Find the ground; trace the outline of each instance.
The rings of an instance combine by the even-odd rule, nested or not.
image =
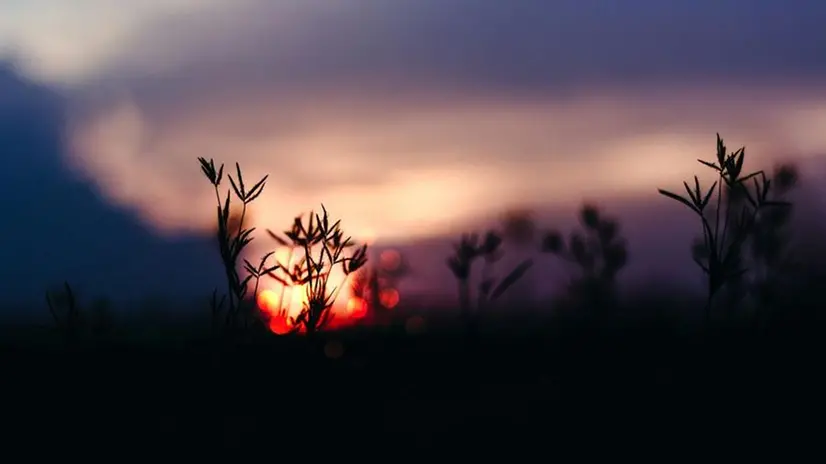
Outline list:
[[[796,430],[810,430],[808,423],[819,410],[824,383],[818,361],[823,343],[815,334],[798,332],[771,333],[664,334],[649,330],[601,331],[581,329],[568,333],[513,332],[472,336],[463,331],[413,336],[384,332],[366,332],[234,342],[199,339],[137,344],[104,341],[52,346],[8,345],[3,348],[5,388],[3,411],[17,438],[8,443],[38,442],[69,443],[58,449],[67,456],[80,449],[87,453],[116,446],[166,450],[258,452],[280,455],[339,453],[402,453],[438,450],[481,456],[494,451],[556,454],[580,441],[591,444],[579,452],[597,452],[606,438],[650,450],[655,445],[705,446],[720,439],[729,444],[765,436],[775,440]]]

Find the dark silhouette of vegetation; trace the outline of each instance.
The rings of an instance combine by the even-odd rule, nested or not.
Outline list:
[[[695,261],[707,276],[707,301],[704,312],[706,323],[710,323],[712,306],[715,296],[726,286],[736,285],[747,271],[743,262],[743,256],[747,241],[755,233],[759,216],[769,208],[788,206],[788,203],[769,199],[772,183],[762,170],[747,174],[743,172],[745,157],[745,146],[729,154],[722,138],[717,133],[717,152],[715,161],[698,160],[699,163],[715,171],[719,178],[707,189],[701,188],[699,180],[695,175],[693,188],[685,181],[686,197],[661,189],[659,194],[684,204],[700,218],[703,234],[701,253],[695,253]],[[713,211],[708,210],[711,202]],[[726,196],[724,190],[731,192]]]
[[[59,293],[55,292],[46,292],[46,300],[49,311],[57,328],[61,332],[67,341],[72,341],[77,338],[81,329],[82,322],[81,315],[81,311],[78,305],[74,291],[68,282],[64,282],[64,291]]]
[[[253,302],[257,294],[260,277],[274,271],[278,266],[268,266],[267,262],[273,253],[263,256],[257,265],[253,265],[248,260],[243,259],[244,268],[248,274],[242,278],[239,272],[241,256],[254,237],[252,235],[256,228],[245,228],[245,222],[248,205],[262,193],[266,183],[267,175],[247,190],[240,166],[236,163],[237,182],[231,175],[226,175],[237,200],[241,202],[241,212],[238,216],[231,214],[231,193],[229,188],[222,202],[219,189],[223,180],[224,168],[222,163],[217,169],[213,159],[198,158],[201,170],[213,186],[217,203],[217,241],[228,286],[228,294],[218,299],[217,292],[213,294],[211,311],[216,320],[220,317],[224,301],[228,304],[223,321],[227,329],[233,330],[238,328],[239,319],[243,320],[244,328],[248,326],[251,320],[256,320],[254,311],[249,310],[250,305],[244,305],[248,291],[248,283],[254,279]]]
[[[447,264],[457,280],[460,310],[463,318],[470,327],[474,326],[476,317],[485,304],[497,300],[515,283],[524,276],[533,265],[533,259],[527,259],[521,262],[502,278],[497,278],[494,271],[494,264],[500,260],[503,254],[501,247],[502,239],[497,232],[490,230],[482,237],[474,233],[463,235],[458,243],[454,245],[454,254],[447,259]],[[477,286],[477,304],[475,310],[471,302],[471,281],[473,264],[481,259],[483,262],[482,273]]]
[[[531,210],[524,208],[515,208],[506,211],[501,218],[503,239],[519,247],[530,247],[533,245],[537,231],[536,221]]]
[[[789,225],[794,207],[784,200],[797,185],[798,175],[795,167],[787,163],[776,167],[767,182],[771,188],[768,197],[773,205],[784,205],[779,208],[767,208],[755,214],[749,230],[737,230],[742,224],[733,217],[728,220],[734,236],[743,236],[743,253],[732,257],[735,267],[752,270],[749,274],[743,273],[732,276],[727,287],[720,290],[726,293],[725,306],[730,314],[744,303],[751,302],[756,305],[755,322],[759,321],[761,313],[768,311],[777,303],[777,294],[785,278],[793,273],[793,264],[789,260],[787,254],[790,241]],[[722,190],[723,202],[726,206],[723,213],[731,216],[736,211],[742,211],[750,206],[747,196],[742,189],[733,189],[726,184]],[[695,260],[699,262],[707,262],[710,252],[702,238],[693,243],[692,250]]]
[[[277,245],[290,251],[287,261],[270,263],[275,251],[270,251],[254,263],[245,257],[256,228],[249,226],[248,206],[265,190],[267,175],[248,187],[237,162],[235,175],[227,175],[229,186],[221,193],[225,167],[199,157],[200,168],[215,190],[217,243],[224,268],[228,292],[224,294],[215,289],[209,299],[214,328],[230,331],[263,325],[274,315],[257,309],[260,279],[273,279],[282,285],[277,316],[288,320],[287,309],[282,304],[285,288],[305,292],[305,302],[297,316],[289,316],[289,333],[301,330],[311,334],[329,327],[340,288],[346,286],[373,311],[396,306],[399,294],[389,305],[381,299],[409,269],[399,252],[395,252],[391,268],[379,261],[367,267],[367,245],[357,246],[344,234],[340,221],[332,221],[323,205],[321,214],[298,215],[289,229],[280,234],[266,230]],[[744,173],[745,148],[729,153],[718,133],[716,160],[698,162],[715,172],[718,179],[705,189],[695,175],[693,186],[684,181],[686,197],[660,188],[659,193],[688,207],[698,217],[702,234],[692,245],[692,257],[706,275],[707,289],[704,319],[709,325],[713,310],[720,308],[732,316],[737,308],[753,310],[755,322],[779,311],[784,297],[801,277],[801,266],[789,256],[791,205],[787,199],[798,183],[799,174],[793,164],[778,165],[770,176],[762,171]],[[607,216],[596,206],[587,202],[579,212],[580,228],[565,236],[555,229],[542,234],[539,251],[555,255],[576,268],[565,289],[573,311],[607,315],[619,307],[618,276],[628,261],[627,244],[616,219]],[[530,209],[509,209],[500,219],[500,231],[491,229],[483,234],[463,234],[446,263],[457,281],[460,312],[466,324],[474,325],[479,314],[521,280],[534,264],[530,256],[500,276],[496,271],[505,253],[505,243],[513,244],[515,251],[528,251],[537,236],[537,224]],[[46,295],[55,322],[69,338],[75,337],[82,323],[71,288],[67,284],[63,295]],[[108,310],[99,309],[93,332],[104,333],[112,329]],[[343,282],[331,282],[331,271],[338,266],[344,274]]]
[[[618,222],[613,219],[604,217],[596,206],[587,204],[582,207],[579,217],[582,227],[582,231],[573,231],[569,236],[567,244],[560,232],[552,230],[545,234],[541,246],[543,252],[554,254],[577,267],[576,275],[568,288],[570,294],[579,307],[608,309],[616,303],[617,293],[616,277],[626,264],[628,257],[625,239],[621,237]]]
[[[718,161],[702,163],[718,172],[718,181],[706,189],[686,183],[687,197],[660,191],[695,212],[703,234],[691,250],[708,280],[708,294],[697,305],[685,295],[669,294],[657,300],[618,301],[617,279],[628,261],[627,244],[618,222],[590,203],[579,210],[579,228],[566,235],[553,229],[537,237],[536,221],[524,210],[502,219],[499,230],[463,235],[446,262],[458,282],[461,319],[441,308],[398,308],[385,313],[390,320],[379,328],[352,326],[330,331],[338,289],[350,284],[354,294],[380,306],[380,290],[395,286],[408,270],[400,254],[389,267],[367,257],[367,246],[354,244],[322,205],[320,214],[300,215],[282,234],[266,230],[277,246],[290,250],[287,260],[268,263],[274,252],[268,253],[255,265],[244,257],[254,233],[245,208],[264,188],[266,177],[247,190],[238,165],[225,196],[219,192],[224,168],[201,158],[202,169],[217,193],[217,242],[227,278],[228,294],[213,290],[211,301],[213,326],[234,334],[262,323],[273,316],[254,310],[260,279],[275,279],[283,288],[305,289],[306,302],[286,333],[305,332],[313,337],[277,337],[247,329],[245,343],[219,344],[199,333],[172,332],[168,339],[152,338],[152,350],[137,342],[112,343],[99,335],[111,330],[110,320],[86,332],[86,314],[70,285],[46,295],[48,307],[65,340],[77,342],[90,332],[93,342],[49,357],[36,347],[3,358],[10,398],[37,397],[37,407],[25,408],[25,416],[76,418],[82,415],[89,427],[55,426],[61,433],[49,440],[85,441],[92,431],[112,446],[119,445],[130,424],[156,424],[137,433],[148,447],[167,449],[177,442],[187,449],[260,446],[270,453],[297,448],[315,453],[368,448],[412,450],[459,449],[464,457],[493,443],[522,451],[536,441],[524,439],[536,423],[566,431],[574,421],[616,410],[623,419],[644,415],[645,405],[668,411],[647,421],[674,434],[676,429],[664,427],[666,418],[712,417],[715,410],[760,410],[771,400],[806,403],[823,389],[812,370],[822,341],[819,313],[810,313],[789,331],[752,330],[751,324],[730,332],[684,330],[654,317],[639,326],[622,319],[626,309],[653,315],[656,309],[683,306],[703,313],[708,322],[712,310],[753,303],[764,316],[790,310],[788,303],[821,296],[820,282],[791,258],[789,193],[799,184],[793,166],[779,165],[769,177],[759,172],[742,176],[743,149],[729,155],[718,136]],[[533,259],[526,259],[499,275],[507,241],[518,251],[546,252],[571,264],[575,271],[567,290],[575,311],[593,316],[573,325],[553,316],[545,301],[531,301],[500,315],[487,309],[531,270]],[[141,401],[110,401],[115,412],[106,417],[87,405],[99,403],[101,392],[124,392],[145,379],[162,379],[160,388],[142,389]],[[475,330],[480,313],[491,318],[492,333]],[[337,425],[350,416],[375,429]],[[435,401],[457,393],[462,401]],[[344,274],[343,282],[334,282],[337,266]],[[44,439],[41,422],[32,435]],[[455,337],[457,328],[471,337]],[[271,446],[275,436],[285,447]]]
[[[330,282],[331,271],[339,265],[346,278],[359,270],[367,263],[367,245],[356,246],[351,237],[345,237],[340,225],[340,220],[331,223],[327,210],[322,204],[322,216],[311,212],[305,225],[301,215],[295,219],[292,228],[283,232],[284,238],[268,229],[269,235],[280,245],[298,249],[300,254],[299,261],[290,267],[290,263],[280,263],[266,274],[282,284],[283,288],[289,286],[306,286],[306,303],[299,314],[291,320],[291,325],[303,327],[309,335],[326,328],[332,319],[332,308],[341,288],[345,287],[346,281],[335,284]],[[356,248],[350,255],[344,253],[352,248]]]

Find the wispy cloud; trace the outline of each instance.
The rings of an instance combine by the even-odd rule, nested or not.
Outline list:
[[[748,93],[709,88],[700,95],[673,98],[667,106],[647,93],[574,98],[563,102],[548,100],[525,103],[454,100],[442,103],[414,102],[366,105],[364,99],[353,105],[309,98],[301,104],[266,98],[215,101],[215,111],[205,111],[203,100],[189,109],[179,105],[174,116],[127,99],[77,129],[77,162],[115,199],[136,206],[159,227],[170,229],[203,229],[212,221],[211,192],[203,186],[194,162],[196,155],[240,162],[253,175],[273,174],[258,216],[270,224],[285,224],[293,214],[326,201],[357,229],[372,230],[386,236],[441,234],[456,221],[467,221],[484,212],[518,203],[547,204],[576,202],[584,196],[632,195],[651,191],[658,184],[680,181],[712,144],[715,131],[724,132],[733,143],[748,144],[757,161],[826,151],[822,120],[826,110],[826,94],[812,93],[805,100],[791,92],[768,88],[759,92],[763,99],[751,100]],[[252,115],[256,123],[235,125],[236,114]]]

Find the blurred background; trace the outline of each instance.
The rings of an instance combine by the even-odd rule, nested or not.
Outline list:
[[[28,0],[0,2],[0,185],[5,201],[0,252],[0,281],[4,314],[21,314],[44,305],[43,292],[68,280],[84,294],[108,299],[122,307],[148,307],[161,300],[182,308],[201,306],[223,277],[214,243],[215,195],[197,167],[197,156],[242,166],[248,180],[270,174],[266,190],[250,211],[250,221],[261,229],[285,230],[298,213],[325,205],[349,235],[375,245],[374,260],[387,248],[403,254],[408,271],[398,286],[401,297],[428,301],[455,297],[455,284],[444,260],[460,233],[500,224],[506,211],[529,211],[537,229],[571,229],[583,202],[592,202],[617,219],[628,242],[629,263],[621,278],[626,288],[701,288],[702,278],[691,260],[690,242],[700,231],[693,217],[656,193],[658,187],[681,191],[681,182],[701,170],[695,159],[712,159],[718,131],[732,150],[745,145],[751,169],[769,169],[781,162],[794,162],[800,175],[795,216],[800,244],[815,246],[823,218],[826,137],[826,4],[804,0],[697,0],[693,2],[548,0],[147,0]],[[565,283],[566,268],[551,256],[542,256],[519,290],[534,299],[551,294]],[[262,254],[276,246],[265,234],[257,235],[252,254]],[[514,262],[532,253],[530,246],[510,253]]]

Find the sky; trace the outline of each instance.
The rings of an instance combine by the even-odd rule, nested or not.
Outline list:
[[[2,193],[16,199],[8,226],[16,244],[2,261],[3,285],[27,302],[42,298],[42,289],[71,277],[97,293],[132,299],[154,292],[193,296],[211,291],[215,264],[208,236],[214,217],[214,199],[194,160],[200,156],[242,166],[249,179],[270,173],[270,181],[252,213],[257,226],[281,229],[298,213],[324,203],[353,235],[407,246],[455,234],[474,222],[520,204],[535,208],[548,226],[571,224],[575,207],[585,199],[598,202],[623,219],[632,245],[632,275],[678,276],[692,267],[685,244],[692,234],[676,231],[687,219],[682,211],[663,210],[655,187],[678,187],[695,172],[696,158],[713,156],[715,131],[722,134],[733,149],[745,144],[754,167],[767,167],[781,159],[795,159],[804,166],[804,180],[826,175],[826,29],[826,5],[810,0],[697,0],[692,2],[565,0],[244,0],[230,2],[213,0],[0,0],[0,55],[8,57],[0,72],[0,144],[5,162]],[[170,263],[189,259],[192,276]],[[440,267],[441,257],[435,252],[426,261]],[[256,252],[270,246],[262,236]],[[443,274],[433,273],[437,288]]]

